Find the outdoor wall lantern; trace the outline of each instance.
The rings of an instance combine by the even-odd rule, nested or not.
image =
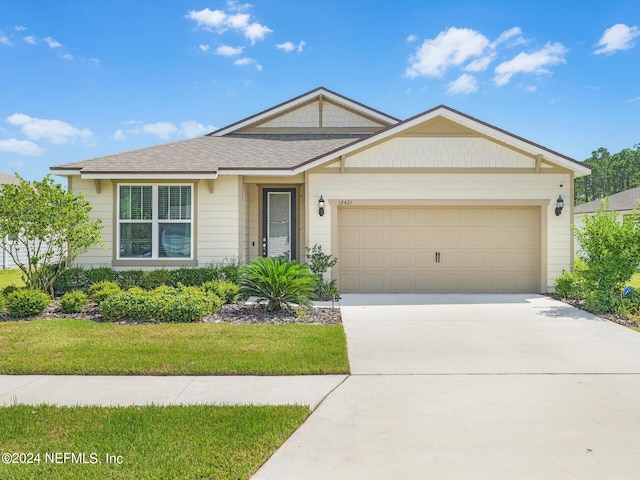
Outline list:
[[[555,213],[556,216],[560,216],[562,212],[564,205],[564,201],[560,194],[556,202]]]
[[[318,210],[319,216],[324,216],[325,210],[325,201],[322,195],[321,196],[318,201]]]

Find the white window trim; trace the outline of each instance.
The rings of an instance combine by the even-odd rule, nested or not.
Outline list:
[[[188,183],[170,182],[172,183],[118,183],[116,194],[116,242],[115,246],[117,260],[131,261],[131,260],[143,262],[149,261],[168,260],[182,260],[186,261],[194,259],[194,224],[195,220],[194,216],[195,192],[194,184]],[[190,220],[160,220],[158,217],[159,208],[158,201],[158,188],[161,186],[171,187],[176,186],[186,186],[190,187],[191,195],[190,216]],[[120,219],[120,188],[129,186],[150,186],[152,189],[152,220],[124,220]],[[121,237],[120,227],[122,223],[152,223],[152,253],[151,257],[121,257],[120,253]],[[159,257],[159,250],[160,241],[159,236],[159,223],[186,223],[190,224],[190,251],[191,255],[188,257]]]

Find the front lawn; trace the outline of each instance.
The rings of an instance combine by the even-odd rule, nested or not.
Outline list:
[[[0,451],[3,455],[0,465],[0,478],[7,479],[154,479],[248,479],[309,415],[309,408],[299,406],[203,406],[91,407],[15,406],[0,408]],[[28,454],[21,458],[34,462],[29,464],[5,463],[19,457],[5,455],[15,453]]]
[[[40,319],[31,321],[12,321],[0,322],[0,374],[67,374],[90,375],[268,375],[349,374],[345,334],[342,325],[236,325],[209,323],[128,325],[69,319]]]
[[[24,283],[22,279],[22,271],[18,269],[9,269],[5,270],[0,270],[0,290],[1,290],[8,286],[13,285],[20,287],[24,286]]]

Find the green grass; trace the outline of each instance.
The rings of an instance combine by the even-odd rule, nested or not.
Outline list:
[[[17,452],[40,454],[40,464],[0,464],[0,479],[48,479],[52,480],[99,479],[248,479],[308,416],[308,407],[292,406],[255,407],[251,406],[153,406],[118,408],[91,407],[11,406],[0,408],[0,453]],[[50,463],[45,455],[58,452],[85,453],[85,462],[100,461],[94,464]],[[122,464],[106,462],[106,454],[122,457]]]
[[[236,325],[207,323],[127,325],[68,319],[16,321],[0,322],[0,374],[159,375],[265,375],[340,374],[349,372],[344,330],[342,325]]]
[[[0,290],[10,285],[15,285],[19,287],[24,286],[24,282],[22,280],[22,274],[21,270],[17,269],[10,269],[6,270],[0,270]]]
[[[633,286],[635,288],[640,288],[640,272],[639,272],[635,274],[634,275],[628,284],[629,285]]]

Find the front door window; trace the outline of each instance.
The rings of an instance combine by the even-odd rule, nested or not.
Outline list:
[[[294,226],[295,196],[295,189],[264,189],[264,216],[263,221],[264,227],[262,256],[273,257],[283,257],[289,259],[295,258],[295,230]]]

